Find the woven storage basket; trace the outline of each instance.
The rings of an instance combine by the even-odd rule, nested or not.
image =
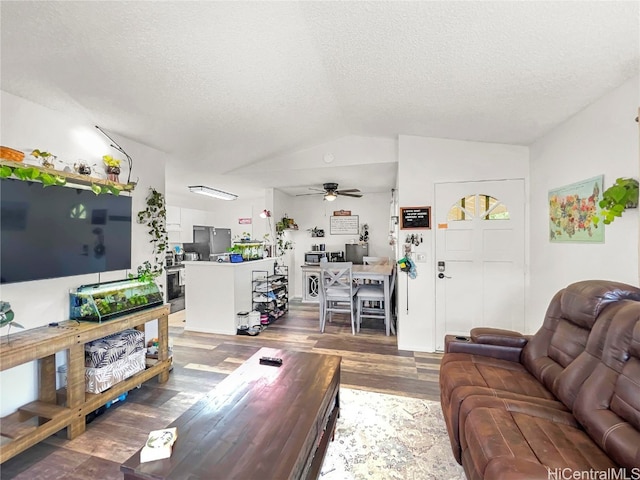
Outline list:
[[[23,152],[3,146],[0,146],[0,158],[6,160],[17,162],[22,162],[25,156]]]

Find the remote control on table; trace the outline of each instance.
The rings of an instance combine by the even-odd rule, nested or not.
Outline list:
[[[281,366],[282,364],[282,360],[281,358],[273,357],[261,357],[259,362],[260,364],[276,366]]]

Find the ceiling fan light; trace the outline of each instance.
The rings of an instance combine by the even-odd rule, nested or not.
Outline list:
[[[336,193],[334,192],[327,192],[324,196],[324,200],[329,201],[334,201],[337,197]]]

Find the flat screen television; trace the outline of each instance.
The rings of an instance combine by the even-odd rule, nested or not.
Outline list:
[[[4,284],[126,269],[131,269],[131,242],[132,200],[130,196],[96,195],[90,190],[55,186],[43,188],[42,184],[12,179],[0,179],[0,283]]]

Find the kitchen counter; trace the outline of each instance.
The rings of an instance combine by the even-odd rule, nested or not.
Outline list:
[[[252,271],[257,270],[267,271],[272,274],[276,258],[270,258],[236,263],[200,261],[184,261],[186,278],[185,283],[185,301],[186,317],[185,330],[199,332],[236,335],[236,313],[242,311],[250,311],[252,307]]]
[[[211,266],[222,267],[233,267],[240,266],[246,264],[256,264],[263,263],[266,261],[272,261],[275,259],[270,257],[270,258],[246,261],[236,263],[228,262],[206,261],[183,261],[181,265],[195,265],[211,267]]]

